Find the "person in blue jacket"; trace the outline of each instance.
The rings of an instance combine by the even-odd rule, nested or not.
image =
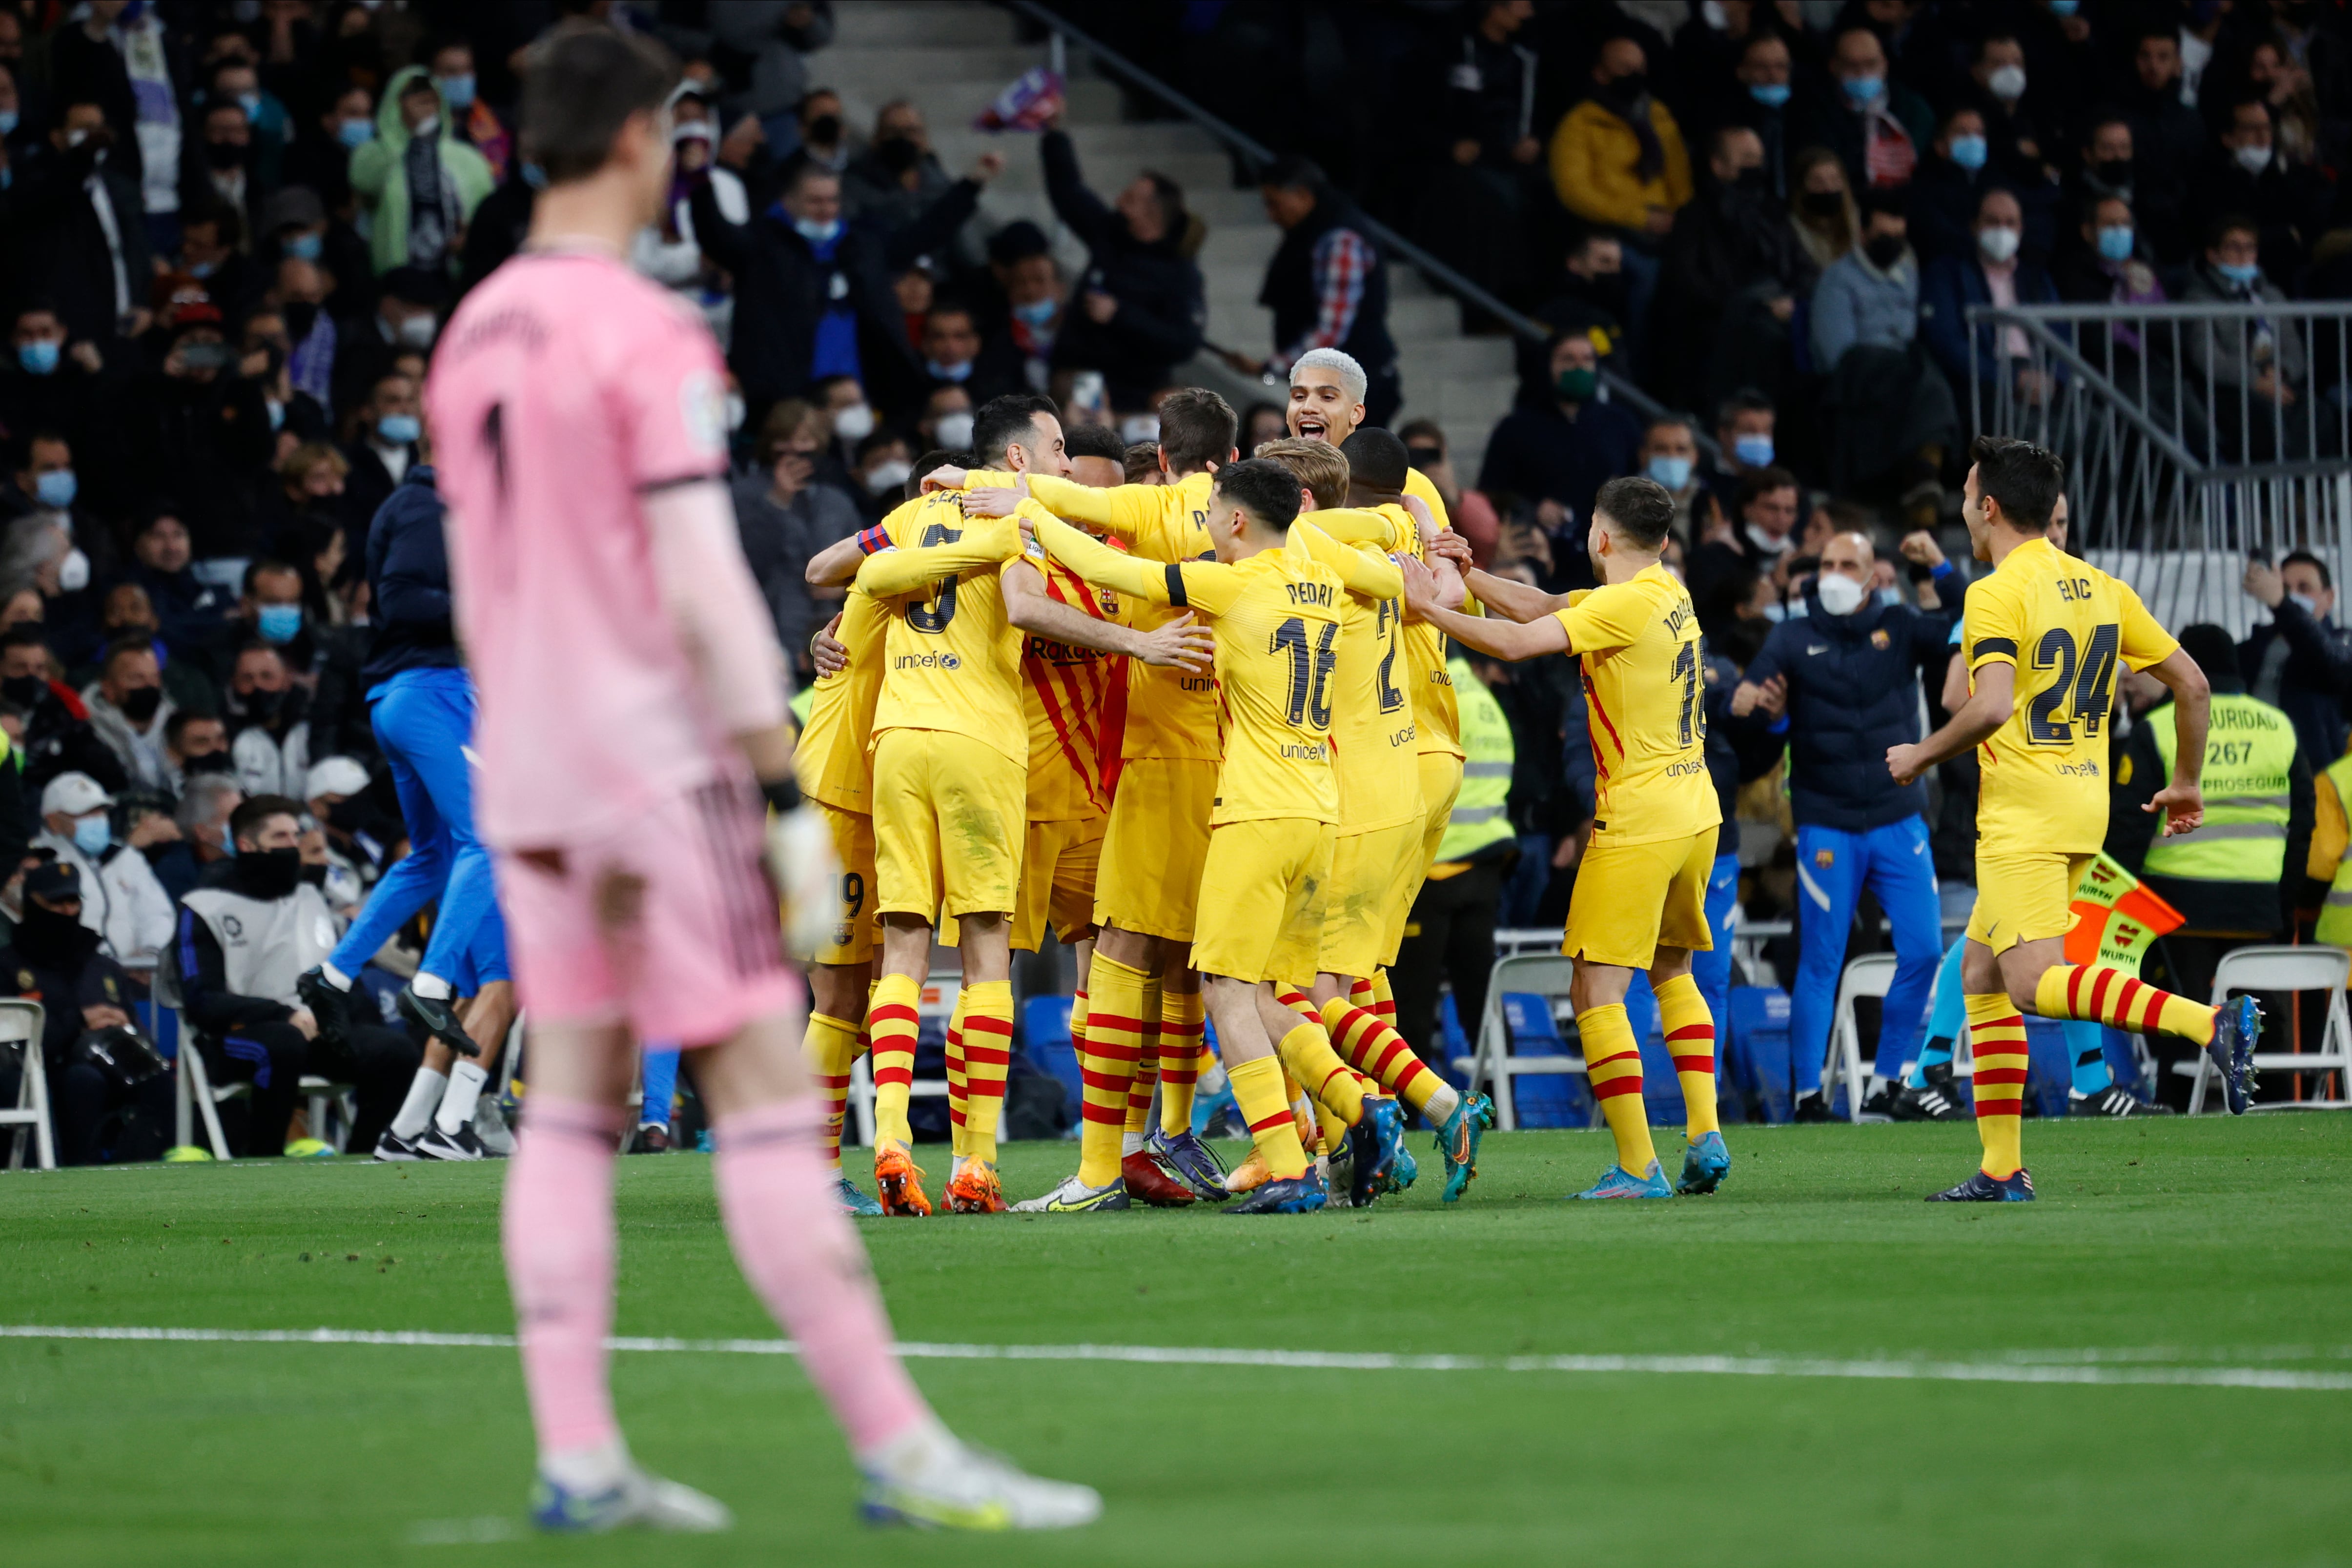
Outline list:
[[[1941,676],[1949,616],[1909,608],[1873,586],[1876,563],[1873,543],[1860,533],[1840,533],[1825,544],[1804,608],[1774,628],[1733,696],[1729,711],[1737,716],[1784,704],[1790,758],[1790,788],[1795,822],[1801,936],[1799,971],[1790,1000],[1790,1036],[1798,1121],[1822,1121],[1829,1115],[1821,1076],[1856,903],[1867,886],[1892,924],[1897,971],[1885,1002],[1875,1070],[1857,1119],[1885,1117],[1893,1082],[1915,1051],[1942,947],[1939,899],[1930,851],[1925,784],[1896,785],[1880,762],[1889,746],[1914,743],[1921,733],[1921,671]],[[1914,534],[1906,550],[1949,573],[1932,540]]]
[[[392,772],[411,848],[386,873],[325,964],[302,975],[297,988],[328,1037],[347,1027],[346,1006],[354,977],[389,937],[429,903],[438,903],[429,939],[415,976],[399,994],[399,1008],[436,1039],[403,1107],[376,1146],[380,1159],[478,1159],[486,1153],[470,1126],[476,1103],[512,1012],[510,979],[489,854],[474,833],[469,757],[477,699],[452,628],[444,504],[428,461],[413,465],[371,522],[366,550],[376,641],[362,672],[373,730]],[[476,996],[475,1013],[461,1020],[457,998]],[[482,1058],[467,1024],[479,1028],[490,1056]]]

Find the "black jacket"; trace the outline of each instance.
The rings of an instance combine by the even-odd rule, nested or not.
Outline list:
[[[1927,812],[1927,800],[1924,780],[1899,787],[1888,774],[1884,757],[1890,747],[1919,741],[1919,679],[1923,671],[1940,685],[1950,622],[1947,614],[1868,602],[1851,616],[1832,616],[1810,595],[1803,612],[1776,626],[1745,675],[1759,685],[1777,674],[1787,676],[1791,806],[1796,823],[1859,833]]]
[[[359,675],[363,691],[406,669],[461,665],[452,624],[447,557],[444,528],[446,507],[436,487],[433,468],[415,464],[373,518],[366,540],[366,567],[375,633],[371,653]]]
[[[1550,498],[1572,509],[1576,525],[1570,535],[1580,538],[1599,486],[1609,479],[1633,473],[1643,430],[1638,418],[1621,403],[1594,402],[1581,404],[1573,422],[1550,397],[1529,396],[1496,425],[1482,462],[1477,488],[1492,496],[1501,492],[1528,502]]]
[[[1114,408],[1138,408],[1202,347],[1206,314],[1203,280],[1198,266],[1181,251],[1181,231],[1148,245],[1135,240],[1123,218],[1084,183],[1070,136],[1055,130],[1045,134],[1041,147],[1048,193],[1055,215],[1088,247],[1088,267],[1075,287],[1053,357],[1056,364],[1103,371]],[[1083,310],[1083,295],[1099,291],[1118,300],[1118,309],[1108,323],[1097,324]]]
[[[2344,707],[2352,696],[2352,632],[2313,616],[2292,599],[2284,599],[2272,613],[2272,622],[2255,627],[2239,649],[2240,673],[2249,692],[2285,711],[2294,727],[2303,756],[2323,768],[2343,754],[2352,733]]]
[[[839,277],[860,323],[859,356],[868,391],[887,406],[909,404],[919,367],[906,340],[904,321],[892,287],[894,277],[921,254],[944,247],[976,208],[980,186],[961,179],[914,222],[887,238],[855,225],[845,227],[831,262],[820,262],[779,204],[771,205],[740,226],[727,220],[706,180],[689,196],[696,235],[705,254],[734,276],[736,298],[730,359],[748,402],[756,405],[801,393],[808,388],[818,322],[830,308],[834,280]]]
[[[1353,357],[1372,376],[1393,369],[1399,353],[1387,327],[1388,290],[1384,257],[1363,232],[1362,219],[1348,198],[1328,188],[1319,194],[1314,210],[1286,232],[1267,267],[1258,302],[1274,312],[1274,340],[1278,350],[1286,351],[1317,326],[1321,302],[1316,286],[1314,252],[1318,242],[1336,229],[1349,228],[1361,237],[1372,261],[1348,335],[1335,347]]]
[[[113,263],[105,232],[83,183],[92,172],[91,157],[86,149],[43,160],[23,176],[13,206],[13,217],[27,239],[24,266],[27,289],[44,294],[56,305],[71,339],[92,339],[105,348],[115,343],[119,326]],[[152,255],[143,223],[143,204],[132,168],[110,153],[96,169],[113,209],[131,308],[146,307],[152,277]]]

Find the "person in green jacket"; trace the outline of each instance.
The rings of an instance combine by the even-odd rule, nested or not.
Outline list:
[[[496,182],[484,156],[455,135],[453,118],[433,77],[422,67],[410,67],[395,74],[377,110],[377,136],[352,152],[349,178],[361,204],[363,230],[369,240],[374,270],[380,275],[400,266],[414,266],[446,274],[455,266],[465,225]]]

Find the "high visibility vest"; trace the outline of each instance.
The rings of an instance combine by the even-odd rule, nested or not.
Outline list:
[[[2200,781],[2206,810],[2202,825],[2190,835],[2154,840],[2142,864],[2145,874],[2189,880],[2278,884],[2284,875],[2290,810],[2290,785],[2297,737],[2289,718],[2278,708],[2240,693],[2216,693],[2211,695],[2206,756]],[[2167,779],[2171,776],[2176,756],[2175,706],[2168,703],[2147,715]]]
[[[1456,657],[1448,665],[1458,708],[1461,742],[1465,754],[1462,781],[1436,858],[1439,862],[1465,860],[1495,843],[1516,837],[1506,809],[1515,755],[1512,733],[1501,707],[1465,660]]]
[[[2352,948],[2352,837],[2347,837],[2346,847],[2336,866],[2330,886],[2315,929],[2317,942]],[[2326,768],[2326,777],[2348,821],[2352,821],[2352,753],[2348,753]]]

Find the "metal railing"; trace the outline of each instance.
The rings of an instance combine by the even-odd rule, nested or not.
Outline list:
[[[2242,636],[2254,612],[2240,583],[2247,559],[2308,549],[2341,577],[2352,565],[2352,303],[2260,302],[2230,304],[1979,306],[1969,308],[1975,429],[2036,440],[2067,462],[2072,549],[2131,582],[2167,625],[2212,621]]]
[[[1107,73],[1160,100],[1261,171],[1275,162],[1278,154],[1168,83],[1107,46],[1037,0],[999,0],[1008,9],[1048,29],[1053,49],[1052,68],[1067,77],[1067,47],[1079,47]],[[1551,335],[1545,324],[1527,316],[1369,214],[1362,214],[1360,227],[1391,259],[1407,261],[1441,290],[1495,317],[1522,339],[1541,344]],[[1671,412],[1630,380],[1603,366],[1599,375],[1612,400],[1623,402],[1647,421]],[[1720,445],[1696,423],[1692,435],[1705,457],[1720,463]]]

